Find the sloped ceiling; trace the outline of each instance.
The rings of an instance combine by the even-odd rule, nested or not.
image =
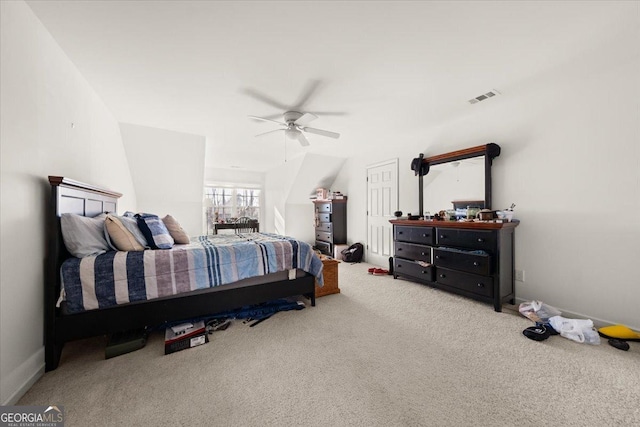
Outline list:
[[[491,89],[501,90],[503,98],[528,79],[585,50],[631,14],[638,13],[635,2],[559,1],[555,2],[319,1],[62,1],[49,0],[27,2],[119,121],[207,136],[209,145],[206,167],[268,171],[282,164],[285,147],[290,156],[309,153],[346,157],[418,136],[434,125],[460,117],[499,98],[470,106],[466,101]],[[342,133],[339,141],[312,135],[310,147],[304,149],[278,132],[255,139],[254,135],[276,128],[275,124],[249,121],[247,115],[276,116],[302,99],[304,111],[344,113],[340,115],[320,115],[312,126]]]
[[[317,188],[330,188],[344,163],[345,159],[338,157],[308,153],[305,157],[288,193],[286,199],[286,203],[303,204],[308,204],[311,196]]]

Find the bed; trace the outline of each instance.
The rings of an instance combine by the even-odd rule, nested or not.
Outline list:
[[[321,280],[321,273],[300,262],[283,261],[282,268],[266,268],[261,276],[245,278],[238,276],[240,280],[231,282],[234,274],[226,274],[227,279],[214,281],[210,275],[193,275],[185,280],[187,288],[180,293],[165,295],[157,291],[151,298],[119,297],[109,296],[86,299],[79,305],[63,297],[62,284],[65,279],[65,291],[70,292],[70,275],[64,273],[63,266],[73,272],[76,267],[80,268],[81,261],[71,256],[65,246],[62,236],[60,221],[62,215],[68,213],[91,217],[107,212],[117,213],[117,200],[123,195],[113,191],[57,176],[50,176],[51,196],[47,218],[47,245],[45,287],[45,371],[57,369],[64,345],[68,341],[164,324],[186,319],[208,316],[221,312],[282,298],[302,295],[310,300],[311,306],[315,306],[315,285],[317,277]],[[192,244],[177,248],[178,255],[171,254],[171,264],[176,264],[175,259],[183,256],[186,246],[196,247],[196,251],[212,254],[220,251],[211,247],[212,243],[208,237],[198,237]],[[275,235],[259,233],[254,236],[246,236],[243,240],[273,240]],[[169,257],[170,251],[161,251],[144,250],[140,255]],[[99,254],[95,259],[127,256],[126,252]],[[220,277],[225,276],[224,272],[217,271]],[[267,244],[260,244],[264,251]],[[308,244],[301,242],[301,247]]]

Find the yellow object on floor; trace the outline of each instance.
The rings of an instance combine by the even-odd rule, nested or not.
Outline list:
[[[601,335],[607,338],[614,338],[631,341],[640,341],[640,333],[635,332],[626,326],[622,325],[613,325],[611,326],[603,327],[597,330]]]

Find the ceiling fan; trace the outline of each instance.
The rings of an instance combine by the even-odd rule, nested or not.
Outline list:
[[[256,136],[260,136],[276,132],[284,131],[285,135],[290,139],[298,140],[302,146],[309,146],[310,144],[304,133],[306,132],[319,135],[337,139],[341,135],[338,133],[309,127],[306,125],[317,118],[316,115],[309,113],[303,113],[295,111],[286,111],[283,116],[284,122],[281,122],[264,117],[248,116],[252,119],[276,123],[282,128],[273,130],[256,135]]]

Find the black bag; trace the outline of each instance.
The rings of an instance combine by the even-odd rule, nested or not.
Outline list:
[[[354,263],[358,263],[362,261],[364,249],[363,245],[360,243],[355,243],[348,248],[341,251],[342,256],[344,261]]]

